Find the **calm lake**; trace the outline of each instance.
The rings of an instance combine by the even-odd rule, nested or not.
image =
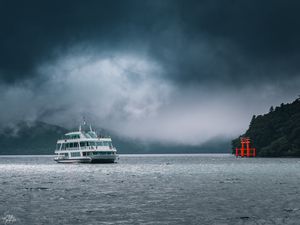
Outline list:
[[[183,154],[181,155],[120,155],[119,163],[111,164],[59,164],[53,161],[53,156],[0,156],[0,224],[91,224],[230,224],[300,224],[300,159],[286,158],[239,158],[226,154]]]

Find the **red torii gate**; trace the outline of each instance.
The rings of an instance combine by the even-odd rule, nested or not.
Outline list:
[[[240,138],[241,144],[241,148],[236,148],[236,157],[240,156],[242,157],[246,156],[247,157],[256,157],[256,148],[250,148],[250,138],[248,137],[242,137]],[[246,149],[245,147],[246,145]]]

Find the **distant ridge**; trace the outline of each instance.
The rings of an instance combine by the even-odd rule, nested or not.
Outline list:
[[[282,104],[274,109],[273,105],[270,109],[269,113],[265,114],[266,115],[253,116],[248,129],[242,136],[246,136],[251,138],[253,147],[257,147],[257,155],[263,157],[300,157],[300,97],[293,102],[286,104]],[[232,149],[234,153],[236,147],[240,147],[239,138],[232,140]]]
[[[0,131],[0,155],[50,155],[54,154],[54,149],[58,138],[63,137],[61,136],[70,130],[57,126],[38,121],[32,122],[26,122],[22,121],[13,127],[8,127]],[[158,143],[146,143],[142,141],[123,138],[111,132],[101,129],[104,134],[110,134],[113,140],[113,144],[117,147],[118,153],[125,154],[140,154],[177,153],[230,153],[230,140],[223,140],[216,143],[214,142],[208,142],[200,146],[179,145],[173,144],[174,145]]]
[[[37,121],[33,122],[26,122],[22,121],[17,124],[13,127],[8,127],[1,131],[0,136],[0,154],[7,154],[9,155],[14,154],[18,155],[29,154],[53,154],[57,139],[67,132],[67,129],[58,126],[52,125],[42,122]]]

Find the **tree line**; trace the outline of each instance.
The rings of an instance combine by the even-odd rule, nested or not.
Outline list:
[[[300,157],[300,98],[297,98],[294,102],[285,104],[283,103],[279,106],[274,107],[272,105],[268,113],[263,115],[253,116],[250,122],[249,127],[245,133],[241,135],[237,138],[232,141],[232,153],[235,153],[235,148],[240,146],[240,137],[244,136],[246,137],[250,137],[252,146],[257,149],[257,156],[266,157]]]

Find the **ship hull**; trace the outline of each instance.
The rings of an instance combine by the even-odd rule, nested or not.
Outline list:
[[[55,158],[54,160],[59,163],[115,163],[117,159],[117,156],[115,155],[111,155],[113,156],[96,156],[81,158],[71,159],[73,158]]]
[[[108,155],[106,156],[92,156],[91,159],[91,163],[114,163],[117,159],[117,155]]]

